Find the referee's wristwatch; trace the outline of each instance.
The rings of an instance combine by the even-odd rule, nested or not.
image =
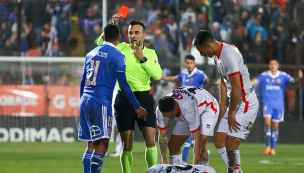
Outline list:
[[[141,61],[140,59],[140,63],[144,63],[148,60],[147,59],[145,56]]]

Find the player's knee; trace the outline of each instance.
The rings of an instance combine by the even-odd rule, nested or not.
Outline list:
[[[232,150],[237,150],[239,145],[240,145],[240,144],[242,140],[238,138],[232,137],[227,137],[225,144],[227,149],[227,151]]]
[[[224,148],[225,146],[225,141],[220,140],[216,139],[214,140],[214,144],[217,149]]]
[[[154,147],[155,145],[155,138],[153,137],[146,137],[145,139],[146,147]]]

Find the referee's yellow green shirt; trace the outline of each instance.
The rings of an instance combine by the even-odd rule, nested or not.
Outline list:
[[[126,77],[129,84],[133,92],[142,91],[148,91],[151,89],[150,84],[150,77],[152,77],[156,80],[159,80],[162,76],[162,70],[158,62],[158,58],[155,52],[155,50],[144,47],[143,48],[143,54],[147,59],[148,60],[144,63],[140,63],[140,59],[139,61],[134,55],[134,52],[130,45],[124,42],[117,44],[116,48],[122,52],[126,57]],[[103,44],[103,40],[101,35],[96,45],[100,45]],[[118,90],[121,90],[119,86],[118,84]]]

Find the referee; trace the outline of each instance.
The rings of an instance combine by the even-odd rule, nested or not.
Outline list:
[[[130,44],[125,43],[125,42],[117,44],[116,48],[122,52],[126,57],[126,74],[127,80],[136,98],[142,107],[147,110],[148,114],[145,121],[137,116],[131,104],[130,104],[122,93],[119,86],[118,87],[119,91],[116,98],[114,107],[115,107],[116,118],[118,131],[120,132],[123,143],[123,150],[120,158],[122,170],[123,173],[131,173],[133,160],[132,155],[133,139],[135,123],[136,121],[143,135],[146,145],[145,157],[147,166],[148,169],[157,163],[157,149],[155,145],[156,117],[154,107],[154,100],[152,96],[149,92],[151,88],[150,85],[150,77],[152,77],[156,80],[159,80],[162,76],[162,70],[158,62],[158,59],[155,50],[150,49],[143,46],[143,42],[147,35],[145,26],[142,22],[136,21],[131,21],[128,30],[128,36]],[[117,25],[121,16],[120,14],[114,14],[112,17],[113,24]],[[101,45],[103,42],[102,35],[96,44]]]

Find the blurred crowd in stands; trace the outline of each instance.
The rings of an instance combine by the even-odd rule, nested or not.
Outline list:
[[[178,4],[176,0],[125,0],[123,4],[131,7],[127,17],[121,20],[119,24],[123,41],[128,42],[128,23],[132,20],[139,20],[147,24],[147,37],[144,43],[147,47],[155,49],[158,55],[160,63],[179,62],[179,52],[184,51],[190,53],[194,36],[198,31],[203,29],[211,31],[217,40],[236,45],[242,53],[246,63],[268,63],[270,59],[276,59],[282,64],[295,64],[297,43],[301,43],[302,48],[304,44],[304,0],[180,0]],[[28,0],[23,2],[22,15],[21,49],[23,56],[71,56],[71,52],[76,49],[78,44],[83,43],[85,48],[82,56],[96,46],[96,40],[102,32],[102,0],[66,0],[32,1]],[[0,3],[0,56],[16,56],[17,48],[17,5],[10,3]],[[111,15],[119,11],[122,2],[117,0],[108,1],[108,20],[110,21]]]

